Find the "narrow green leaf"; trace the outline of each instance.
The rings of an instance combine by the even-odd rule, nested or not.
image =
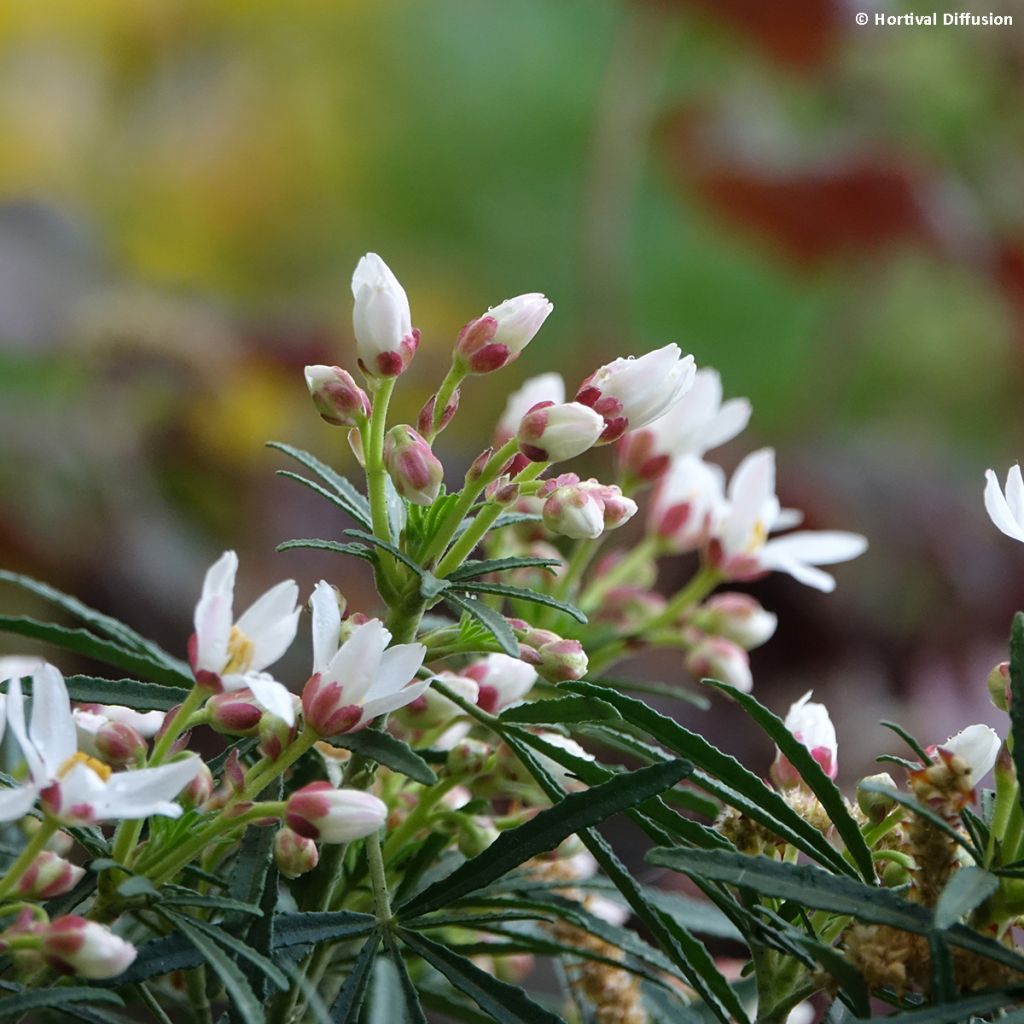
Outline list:
[[[377,537],[371,533],[360,530],[349,529],[344,531],[347,536],[351,536],[388,552],[418,576],[423,576],[425,569],[403,552],[394,544]]]
[[[172,685],[193,682],[190,675],[140,651],[131,650],[111,641],[96,636],[85,629],[65,627],[39,621],[28,617],[2,615],[0,619],[0,631],[38,640],[138,674],[152,676],[155,680]]]
[[[999,889],[999,879],[982,868],[974,866],[966,866],[955,872],[941,893],[935,909],[935,926],[940,929],[945,929],[979,906]]]
[[[334,1024],[353,1024],[358,1018],[366,993],[372,970],[380,944],[380,935],[375,931],[363,946],[330,1011],[330,1018]]]
[[[459,589],[465,592],[477,594],[493,594],[505,596],[511,599],[520,600],[558,609],[582,624],[586,624],[589,620],[584,612],[570,603],[562,601],[540,591],[500,583],[466,582],[460,584]]]
[[[1010,1009],[1014,1004],[1024,1000],[1024,986],[1014,986],[971,995],[957,1001],[896,1014],[873,1018],[865,1024],[962,1024],[974,1015],[986,1015],[993,1011]],[[1024,1012],[1002,1017],[1000,1024],[1017,1024],[1024,1021]]]
[[[276,550],[280,552],[293,549],[310,549],[323,550],[344,555],[348,555],[361,558],[372,563],[376,560],[372,550],[363,545],[340,542],[323,539],[307,538],[309,539],[295,539],[283,542],[277,545]]]
[[[174,971],[186,970],[196,966],[204,960],[201,954],[183,935],[170,935],[162,938],[143,943],[137,946],[138,954],[135,960],[117,980],[117,984],[129,984],[168,974]]]
[[[165,914],[185,939],[192,944],[205,962],[210,966],[220,979],[236,1011],[244,1024],[264,1024],[265,1018],[262,1003],[256,996],[238,965],[221,947],[219,943],[206,935],[196,924],[195,920],[176,914]]]
[[[471,961],[423,935],[401,928],[398,935],[406,945],[425,961],[446,977],[451,984],[471,998],[483,1011],[500,1024],[564,1024],[562,1019],[537,1004],[520,988],[501,981],[479,968]]]
[[[855,871],[821,833],[797,814],[782,797],[730,755],[724,753],[704,739],[635,698],[584,682],[560,683],[560,689],[603,699],[617,708],[625,720],[644,730],[648,736],[678,754],[687,758],[705,772],[694,774],[694,781],[704,789],[738,809],[811,857],[844,874],[853,875]]]
[[[876,880],[871,852],[864,839],[858,824],[849,811],[840,791],[826,774],[806,746],[794,737],[782,720],[762,705],[750,694],[728,685],[709,679],[708,684],[717,688],[739,704],[776,744],[820,802],[859,869],[863,878],[870,882]]]
[[[1013,620],[1010,644],[1010,708],[1011,734],[1013,738],[1012,756],[1017,778],[1019,782],[1018,799],[1024,808],[1024,613],[1018,612]]]
[[[508,557],[479,560],[470,560],[466,562],[458,569],[452,572],[448,578],[451,582],[462,581],[498,572],[531,567],[554,568],[564,563],[559,559],[525,556]]]
[[[921,764],[928,764],[931,760],[918,740],[909,731],[899,724],[895,722],[887,720],[882,720],[879,724],[883,727],[893,732],[903,740],[919,758]]]
[[[69,986],[52,986],[45,989],[30,989],[0,999],[0,1019],[8,1019],[22,1016],[30,1011],[63,1006],[70,1003],[104,1003],[116,1006],[125,1006],[122,998],[116,993],[108,989],[101,988]]]
[[[450,587],[448,580],[439,578],[429,571],[424,569],[421,576],[420,587],[420,595],[426,601],[431,601]]]
[[[309,1024],[332,1024],[327,1007],[316,988],[299,966],[286,957],[282,957],[280,961],[281,968],[288,976],[292,984],[297,987],[306,1003],[306,1012],[309,1019]]]
[[[163,894],[161,902],[163,906],[178,907],[197,907],[232,912],[255,917],[263,917],[263,911],[257,906],[231,898],[188,891],[178,891],[180,887],[166,886],[162,890]]]
[[[567,697],[555,699],[540,700],[511,707],[502,712],[500,716],[502,721],[523,724],[563,723],[580,723],[621,719],[619,712],[610,704],[600,699],[589,697]]]
[[[75,675],[66,678],[69,697],[74,701],[83,703],[114,704],[124,705],[139,711],[168,711],[183,702],[189,690],[179,686],[172,686],[132,679],[109,679],[91,676]]]
[[[454,610],[458,614],[465,613],[478,622],[491,634],[501,650],[512,657],[519,657],[519,645],[512,630],[504,616],[477,600],[460,596],[448,590],[443,598]]]
[[[410,976],[402,955],[392,933],[388,933],[386,939],[389,955],[399,979],[405,1003],[406,1024],[429,1024],[420,1001],[419,994]]]
[[[371,515],[368,501],[350,481],[309,453],[280,442],[268,442],[267,446],[283,452],[293,458],[322,479],[332,488],[339,504],[348,512],[350,516],[367,528],[371,528]]]
[[[761,895],[790,900],[809,908],[824,910],[920,934],[928,934],[934,927],[934,917],[927,908],[908,902],[890,890],[870,887],[855,879],[837,876],[812,865],[797,865],[725,851],[709,851],[674,848],[661,848],[650,851],[647,856],[648,862],[703,878],[751,889]],[[946,931],[949,943],[1006,965],[1018,971],[1024,971],[1024,958],[1003,945],[960,924],[952,924]]]
[[[347,911],[331,912],[309,912],[277,914],[275,920],[274,951],[301,945],[312,945],[327,941],[356,938],[369,933],[377,924],[373,915]]]
[[[327,742],[334,746],[349,750],[370,759],[423,785],[434,785],[437,781],[437,777],[423,758],[409,747],[406,743],[382,731],[371,729],[365,729],[359,731],[329,738]]]
[[[503,832],[484,853],[467,862],[446,878],[425,890],[402,907],[399,912],[407,919],[435,910],[496,880],[513,868],[542,853],[552,850],[568,836],[597,824],[613,814],[643,801],[673,786],[689,774],[691,766],[685,761],[673,761],[616,776],[604,783],[586,791],[568,794],[559,803],[541,812],[523,825]]]
[[[377,958],[374,964],[371,988],[370,1007],[368,1024],[400,1024],[406,1017],[404,996],[402,990],[398,970],[390,957],[385,956]]]
[[[249,906],[260,905],[272,863],[274,830],[265,828],[248,828],[244,834],[230,874],[228,897]],[[282,780],[278,778],[272,785],[274,790],[268,799],[281,799],[283,794]],[[244,918],[236,913],[229,918],[229,922],[240,928],[246,926]]]

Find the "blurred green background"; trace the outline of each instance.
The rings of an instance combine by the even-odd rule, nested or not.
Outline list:
[[[272,550],[283,538],[337,533],[331,510],[272,474],[282,460],[262,447],[268,437],[291,441],[353,468],[345,442],[311,412],[301,376],[305,362],[353,364],[348,276],[363,251],[381,252],[407,288],[424,341],[397,404],[411,418],[442,375],[457,328],[490,305],[522,291],[544,290],[557,307],[542,334],[513,367],[466,390],[463,412],[438,447],[455,480],[490,435],[502,386],[554,367],[574,383],[605,359],[675,341],[723,374],[727,393],[753,399],[753,423],[720,457],[730,469],[744,450],[770,443],[779,449],[781,497],[808,510],[809,525],[856,529],[871,536],[869,555],[839,572],[839,592],[826,597],[774,579],[753,588],[783,619],[777,638],[753,659],[759,694],[779,710],[810,685],[835,708],[851,769],[888,742],[875,719],[896,716],[933,741],[976,719],[1000,720],[988,706],[983,679],[1001,653],[1012,610],[1024,604],[1024,558],[982,513],[982,471],[991,464],[1002,473],[1021,453],[1024,316],[1024,103],[1024,6],[1004,0],[1017,28],[857,29],[850,4],[829,0],[772,5],[756,0],[543,0],[420,0],[54,1],[0,6],[0,564],[47,579],[183,650],[203,569],[227,545],[241,551],[243,598],[290,574],[307,587],[325,573],[367,611],[373,600],[359,569]],[[729,711],[702,720],[712,734],[734,729]],[[2,591],[0,611],[27,611],[24,596]],[[653,669],[671,678],[679,666],[663,657]],[[304,654],[290,670],[301,684]]]

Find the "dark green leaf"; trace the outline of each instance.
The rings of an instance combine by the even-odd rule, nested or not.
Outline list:
[[[418,991],[411,978],[401,953],[391,933],[387,933],[387,943],[390,959],[398,976],[404,999],[406,1018],[406,1024],[428,1024],[426,1017],[421,1004]]]
[[[541,700],[517,705],[503,711],[500,716],[502,721],[524,724],[555,723],[580,723],[622,718],[613,706],[602,700],[590,697],[566,697],[557,699]]]
[[[587,681],[598,686],[607,686],[620,691],[627,691],[680,700],[684,701],[704,710],[710,708],[710,701],[702,695],[695,693],[681,685],[641,680],[600,678]]]
[[[431,601],[446,590],[449,585],[448,581],[444,579],[440,579],[430,572],[425,569],[422,573],[420,584],[420,595],[426,601]]]
[[[35,989],[23,991],[0,999],[0,1019],[8,1019],[21,1016],[33,1010],[63,1006],[69,1003],[105,1003],[117,1006],[123,1006],[125,1002],[115,992],[102,988],[62,986],[52,986],[45,989]]]
[[[171,935],[166,937],[140,944],[137,948],[138,954],[135,960],[117,980],[118,984],[127,984],[165,975],[174,971],[186,970],[196,966],[203,961],[202,954],[181,935]]]
[[[178,914],[167,914],[172,920],[174,926],[188,942],[192,944],[205,962],[210,966],[220,979],[237,1013],[245,1024],[264,1024],[265,1018],[262,1005],[239,967],[220,945],[202,931],[194,920]]]
[[[133,876],[122,882],[117,889],[118,894],[125,899],[142,896],[150,899],[158,897],[158,893],[151,882],[143,876]]]
[[[310,945],[328,941],[356,938],[369,933],[376,925],[376,920],[372,915],[346,911],[331,912],[310,912],[278,914],[275,918],[274,949],[278,950],[300,945]]]
[[[323,539],[294,539],[277,544],[276,551],[281,552],[293,549],[314,549],[358,557],[370,562],[375,562],[375,557],[371,549],[363,545],[340,542]]]
[[[1020,783],[1018,791],[1018,798],[1024,808],[1024,613],[1019,612],[1014,616],[1010,644],[1010,708],[1011,734],[1013,738],[1012,756],[1017,778]]]
[[[423,758],[402,741],[384,732],[373,729],[366,729],[333,737],[327,740],[331,745],[352,751],[406,776],[423,785],[434,785],[437,781],[437,777]]]
[[[259,907],[230,898],[187,891],[178,891],[180,887],[166,886],[163,890],[162,906],[176,907],[197,907],[234,912],[250,916],[261,917],[264,913]]]
[[[403,552],[394,544],[361,530],[350,529],[345,531],[346,536],[351,536],[388,552],[418,576],[422,576],[425,570],[411,558]]]
[[[709,684],[714,686],[736,701],[764,731],[798,772],[805,783],[819,800],[865,880],[873,883],[875,874],[871,853],[855,820],[850,813],[840,792],[815,759],[808,748],[793,736],[782,720],[762,705],[750,694],[710,679]]]
[[[845,874],[854,874],[855,870],[828,842],[821,833],[797,814],[781,796],[731,756],[719,750],[703,738],[649,707],[641,701],[585,682],[560,683],[560,689],[600,698],[614,705],[625,719],[646,732],[649,737],[690,760],[705,772],[694,774],[694,781],[703,788],[761,824],[809,856]]]
[[[357,1020],[365,997],[373,966],[380,944],[380,935],[375,931],[363,946],[343,986],[330,1010],[330,1019],[337,1024],[351,1024]]]
[[[649,851],[648,862],[681,871],[687,874],[751,889],[762,895],[795,901],[798,905],[854,917],[860,920],[926,935],[934,926],[933,914],[926,908],[907,901],[889,890],[871,887],[854,879],[833,875],[813,865],[797,865],[725,851],[709,851],[674,848]],[[1004,964],[1016,970],[1024,970],[1024,958],[997,942],[957,923],[947,929],[948,942]]]
[[[482,560],[470,560],[466,562],[459,568],[451,573],[448,578],[451,582],[462,581],[492,573],[531,567],[552,568],[563,564],[561,560],[548,558],[523,556],[515,556]]]
[[[443,598],[457,614],[465,613],[478,622],[491,634],[501,650],[512,657],[519,657],[519,645],[512,630],[504,616],[492,609],[481,601],[463,597],[448,591]]]
[[[955,872],[941,893],[935,909],[935,924],[937,928],[944,929],[957,922],[965,915],[979,906],[999,889],[999,879],[982,868],[974,866],[966,866]]]
[[[872,1019],[866,1024],[962,1024],[973,1015],[987,1014],[994,1011],[1007,1009],[1024,999],[1024,986],[1015,986],[971,995],[957,1001]],[[1024,1020],[1024,1012],[1003,1017],[1000,1024],[1016,1024]]]
[[[267,446],[279,450],[295,459],[327,483],[335,493],[328,496],[348,512],[350,516],[367,528],[371,528],[371,516],[368,500],[346,478],[307,452],[279,442],[268,442]]]
[[[451,984],[471,998],[483,1011],[500,1024],[565,1024],[560,1018],[537,1004],[519,987],[505,983],[477,967],[470,961],[437,942],[411,931],[400,929],[399,934],[403,942],[420,957],[446,977]]]
[[[123,705],[139,711],[168,711],[182,703],[190,691],[182,687],[161,685],[157,683],[128,679],[115,680],[89,676],[75,675],[66,678],[69,696],[73,702]]]
[[[228,894],[230,898],[248,906],[260,905],[272,863],[274,830],[266,828],[248,828],[243,837],[231,872]],[[273,784],[275,790],[269,798],[281,799],[283,793],[282,782],[279,777]],[[237,926],[245,927],[247,923],[237,913],[228,919]]]
[[[390,957],[385,956],[377,958],[374,964],[368,1024],[400,1024],[406,1017],[405,1002],[397,968]]]
[[[897,723],[883,719],[879,724],[883,727],[893,732],[903,740],[919,758],[921,764],[928,764],[931,760],[918,740],[902,726]]]
[[[459,589],[466,592],[477,594],[493,594],[505,596],[511,599],[530,602],[558,609],[582,624],[586,624],[588,620],[586,614],[570,603],[562,601],[540,591],[533,590],[501,583],[490,583],[476,582],[460,584]]]
[[[400,911],[406,919],[435,910],[496,880],[513,868],[542,853],[553,849],[570,835],[601,822],[611,815],[670,788],[688,775],[692,767],[685,761],[673,761],[616,776],[604,783],[586,791],[569,794],[556,805],[541,812],[523,825],[503,832],[484,853],[469,861],[446,878],[413,898]]]

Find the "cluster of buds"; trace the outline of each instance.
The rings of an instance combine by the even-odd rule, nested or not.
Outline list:
[[[577,640],[564,638],[550,630],[537,628],[520,619],[508,619],[509,623],[520,645],[520,660],[535,667],[539,675],[550,682],[563,682],[581,679],[585,676],[588,666],[587,654],[581,642]]]
[[[565,473],[543,483],[537,493],[544,501],[542,512],[544,524],[551,533],[577,539],[595,539],[605,531],[625,524],[637,511],[637,503],[623,495],[619,486],[605,485],[592,478],[584,481],[575,473]]]
[[[157,735],[166,720],[162,712],[141,713],[125,707],[90,704],[77,706],[72,712],[77,736],[79,750],[113,767],[122,767],[143,763],[148,752],[148,740]]]
[[[383,456],[385,467],[400,496],[414,504],[429,505],[437,498],[444,478],[444,468],[433,452],[428,442],[412,427],[405,425],[397,425],[388,432],[385,439]]]

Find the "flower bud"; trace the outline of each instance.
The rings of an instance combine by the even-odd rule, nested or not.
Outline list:
[[[718,513],[725,505],[724,475],[719,467],[711,465],[694,456],[685,456],[673,461],[653,492],[648,514],[648,529],[666,544],[671,551],[681,553],[699,549],[710,539]]]
[[[858,806],[872,824],[880,823],[896,805],[896,801],[888,795],[864,789],[864,783],[883,785],[894,792],[898,792],[898,787],[888,772],[881,772],[861,779],[857,786],[856,797]]]
[[[539,493],[547,496],[542,511],[545,526],[553,533],[576,539],[596,539],[605,529],[613,529],[627,522],[637,511],[636,503],[624,496],[617,486],[600,484],[595,478],[582,481],[574,474],[564,474],[542,486]]]
[[[17,893],[26,899],[47,900],[63,895],[71,891],[85,874],[85,869],[71,863],[53,851],[43,850],[36,857],[17,883]]]
[[[430,686],[420,695],[397,713],[414,728],[423,729],[431,729],[448,723],[463,714],[462,709],[451,700]],[[446,671],[438,674],[438,679],[459,697],[472,704],[477,703],[479,689],[475,680],[466,676]]]
[[[264,710],[250,690],[242,689],[234,691],[219,693],[209,698],[205,705],[205,709],[208,714],[208,723],[213,730],[223,735],[240,736],[252,736],[257,734]]]
[[[112,932],[109,928],[76,915],[65,915],[54,920],[43,930],[40,951],[49,966],[57,972],[94,980],[114,978],[123,973],[138,955],[135,947]]]
[[[309,393],[320,416],[329,424],[347,427],[357,427],[369,417],[371,410],[370,400],[366,392],[357,385],[351,374],[337,366],[311,365],[305,367],[304,375]]]
[[[523,699],[530,691],[537,679],[538,673],[534,667],[520,660],[498,652],[474,663],[464,670],[463,674],[476,682],[479,688],[476,704],[490,714],[495,714],[504,708]]]
[[[994,706],[1003,711],[1009,711],[1011,696],[1009,674],[1009,662],[1003,661],[994,667],[988,676],[987,685],[991,700]]]
[[[533,462],[556,462],[570,459],[592,448],[599,438],[605,425],[599,414],[577,402],[558,404],[543,402],[532,408],[523,418],[519,426],[517,437],[521,452]]]
[[[291,725],[277,716],[266,712],[261,718],[258,729],[259,741],[258,748],[261,754],[272,761],[276,761],[295,738],[298,732],[298,723],[294,720]]]
[[[313,782],[294,792],[287,801],[286,812],[287,825],[301,836],[327,843],[343,843],[368,836],[380,830],[387,819],[388,812],[385,804],[372,794],[352,789],[336,789],[328,782]]]
[[[638,358],[620,358],[599,368],[582,383],[576,395],[576,401],[594,409],[602,416],[604,425],[600,440],[602,444],[617,440],[628,429],[636,430],[656,420],[676,404],[693,384],[696,371],[692,355],[682,356],[678,345],[670,344]]]
[[[631,571],[629,575],[629,586],[649,590],[655,586],[658,576],[657,562],[652,558],[648,558],[637,564],[631,564]],[[625,554],[624,550],[620,549],[609,553],[600,558],[594,568],[592,575],[594,581],[603,580],[621,561]]]
[[[75,843],[73,838],[67,831],[59,830],[53,833],[44,848],[52,851],[64,857],[73,850]],[[31,839],[42,825],[41,819],[34,817],[24,817],[20,823],[21,829],[27,838]]]
[[[412,328],[408,298],[397,278],[378,255],[369,252],[359,262],[352,278],[352,290],[354,299],[353,322],[361,370],[369,376],[397,376],[408,366],[419,344],[419,331]]]
[[[391,429],[386,436],[384,446],[384,461],[387,471],[400,495],[414,504],[429,505],[438,497],[445,470],[424,438],[409,426],[399,425]]]
[[[211,799],[214,789],[214,778],[209,768],[203,761],[199,766],[197,773],[179,795],[178,801],[186,810],[201,807]]]
[[[592,622],[612,625],[620,629],[633,632],[642,627],[646,622],[662,612],[666,606],[666,600],[659,592],[636,586],[623,586],[613,588],[602,595],[600,606],[594,612],[591,617]]]
[[[446,765],[449,773],[454,776],[477,777],[493,770],[495,761],[493,746],[482,741],[470,738],[463,738],[454,744],[448,752]]]
[[[737,644],[722,637],[706,636],[697,642],[687,657],[685,662],[687,670],[696,677],[710,677],[733,686],[744,692],[751,692],[753,682],[747,652]]]
[[[579,680],[585,676],[588,668],[588,657],[580,641],[560,638],[541,645],[536,651],[537,658],[536,665],[539,674],[545,679],[553,683]]]
[[[723,592],[708,599],[694,615],[691,621],[703,631],[724,637],[749,650],[759,646],[771,638],[777,627],[777,616],[767,610],[754,598],[746,594],[735,592]]]
[[[565,387],[562,378],[556,373],[546,373],[526,380],[521,387],[510,396],[496,428],[495,441],[496,445],[503,445],[516,435],[523,417],[538,404],[545,402],[560,404],[565,401]]]
[[[455,388],[448,400],[436,426],[434,422],[437,394],[432,395],[421,409],[417,419],[417,428],[422,435],[431,436],[445,429],[458,410],[460,399],[460,388]]]
[[[481,816],[464,815],[459,819],[457,839],[457,845],[460,853],[467,858],[472,858],[486,851],[498,837],[500,833],[491,819]]]
[[[483,316],[469,322],[460,333],[455,349],[456,360],[470,373],[482,374],[494,371],[514,361],[536,334],[554,307],[541,293],[529,293],[506,300]]]
[[[278,831],[275,837],[273,851],[276,865],[281,874],[290,879],[296,878],[314,869],[319,861],[319,852],[315,842],[311,839],[300,835],[290,828],[284,827]]]
[[[658,448],[655,433],[648,428],[625,433],[617,442],[616,451],[618,465],[622,476],[638,483],[649,484],[659,479],[670,465],[671,456]]]
[[[783,723],[797,741],[804,745],[828,777],[834,780],[838,770],[837,755],[838,747],[835,730],[826,707],[822,704],[809,701],[813,691],[809,691],[796,702],[792,704]],[[771,771],[772,777],[778,785],[784,788],[800,784],[801,778],[794,765],[778,750]]]
[[[145,758],[148,748],[146,742],[133,727],[127,724],[110,720],[102,713],[76,708],[73,713],[79,747],[84,753],[115,766],[123,766],[140,762]]]

